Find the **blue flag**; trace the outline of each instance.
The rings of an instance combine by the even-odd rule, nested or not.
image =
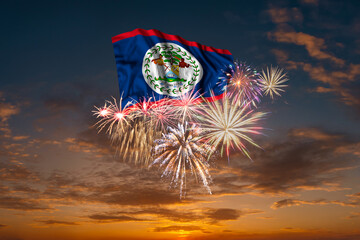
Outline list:
[[[178,36],[166,34],[156,30],[134,29],[136,30],[118,35],[112,38],[118,75],[120,93],[123,97],[123,107],[129,103],[133,104],[138,101],[144,98],[152,97],[154,101],[158,101],[166,97],[174,99],[178,99],[181,95],[192,91],[197,92],[206,98],[215,97],[217,100],[223,96],[223,88],[217,84],[222,70],[234,61],[230,51],[205,46],[198,43],[186,40]]]

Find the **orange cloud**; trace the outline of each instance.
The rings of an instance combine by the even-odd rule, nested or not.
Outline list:
[[[15,115],[19,113],[20,112],[20,108],[16,106],[9,103],[4,102],[0,102],[0,120],[3,122],[7,121],[12,115]]]
[[[320,141],[327,141],[336,139],[340,137],[339,135],[330,134],[323,131],[319,129],[315,128],[298,128],[300,129],[295,129],[291,130],[289,134],[292,136],[297,137],[302,137]]]
[[[276,209],[284,207],[296,206],[305,205],[319,205],[334,204],[342,206],[346,206],[355,207],[360,206],[360,193],[356,193],[356,194],[347,195],[348,199],[345,201],[331,200],[327,200],[323,199],[307,201],[308,200],[290,199],[285,199],[275,202],[271,207],[271,208]]]
[[[273,7],[268,10],[268,14],[269,14],[272,21],[273,22],[277,24],[291,22],[302,22],[303,20],[303,16],[301,12],[298,8],[290,8],[292,9],[286,8],[277,8]]]
[[[311,78],[321,83],[329,85],[329,87],[318,86],[314,89],[309,90],[312,92],[325,93],[334,93],[338,96],[340,101],[347,105],[352,106],[356,106],[360,107],[360,99],[357,93],[347,86],[350,83],[354,82],[359,74],[360,76],[360,64],[351,64],[345,67],[347,69],[331,71],[327,70],[321,65],[314,66],[311,64],[289,60],[289,54],[283,50],[273,49],[272,51],[280,63],[285,64],[287,69],[301,69],[308,73]]]
[[[305,47],[310,56],[316,59],[321,60],[327,59],[337,64],[342,65],[346,64],[344,60],[336,57],[331,54],[324,52],[323,49],[326,49],[325,40],[321,38],[318,38],[308,34],[300,32],[291,31],[289,32],[281,30],[276,31],[268,33],[268,38],[275,41],[285,43],[291,43]]]
[[[40,221],[36,221],[47,225],[57,225],[68,226],[79,225],[78,223],[74,222],[65,221],[51,220],[38,220]]]

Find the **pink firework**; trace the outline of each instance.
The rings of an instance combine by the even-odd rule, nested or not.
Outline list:
[[[186,121],[192,122],[193,119],[195,115],[201,114],[201,109],[199,106],[202,101],[201,96],[203,94],[201,94],[197,91],[192,90],[192,91],[186,93],[179,96],[179,99],[173,100],[172,106],[173,105],[174,106],[176,115],[181,121],[183,123]]]
[[[230,65],[228,70],[223,78],[227,81],[226,89],[229,97],[232,99],[232,103],[242,106],[246,105],[248,103],[256,107],[256,104],[260,102],[261,92],[261,88],[259,84],[259,74],[249,66],[244,63],[240,62],[234,62],[234,65]]]

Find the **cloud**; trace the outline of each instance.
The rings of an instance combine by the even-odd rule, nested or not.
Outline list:
[[[48,210],[51,209],[47,206],[42,204],[40,201],[27,198],[23,198],[12,196],[1,196],[0,199],[0,208],[16,210],[32,211],[41,210]]]
[[[299,129],[294,129],[290,130],[289,134],[290,136],[308,138],[313,140],[322,141],[329,141],[334,140],[341,137],[341,135],[331,134],[316,128],[297,128]]]
[[[307,73],[314,80],[322,84],[326,84],[326,87],[322,86],[318,86],[313,89],[310,89],[310,92],[325,93],[334,93],[339,97],[339,101],[347,105],[357,107],[357,109],[360,109],[360,103],[359,90],[357,86],[352,87],[355,83],[356,78],[360,75],[360,64],[351,64],[343,66],[341,70],[336,70],[330,71],[320,64],[315,65],[307,63],[294,61],[295,60],[289,60],[289,54],[282,50],[276,49],[271,50],[275,55],[279,63],[284,64],[288,70],[295,69],[300,69]]]
[[[234,155],[231,160],[232,168],[223,167],[225,169],[214,173],[213,178],[214,185],[213,192],[214,195],[230,194],[287,194],[301,189],[306,190],[320,189],[328,191],[332,191],[341,189],[341,183],[343,176],[342,172],[356,168],[359,165],[354,161],[354,157],[357,157],[357,151],[353,151],[359,143],[353,142],[338,134],[329,133],[321,129],[309,128],[290,129],[287,139],[281,142],[273,143],[269,143],[264,147],[264,151],[259,151],[253,152],[255,161],[251,163],[239,160]]]
[[[40,193],[40,191],[29,186],[23,183],[22,184],[18,184],[12,187],[12,191],[18,192],[29,193]]]
[[[17,141],[24,140],[29,138],[29,136],[13,136],[13,140]]]
[[[348,199],[346,201],[330,200],[322,199],[307,201],[308,200],[290,199],[285,199],[275,202],[271,207],[271,208],[276,209],[280,208],[293,206],[308,205],[319,205],[334,204],[344,206],[349,206],[353,207],[360,206],[360,193],[356,193],[358,194],[347,195]]]
[[[63,225],[65,226],[69,225],[67,226],[79,225],[79,223],[66,221],[50,220],[38,220],[37,222],[43,223],[47,225]]]
[[[142,221],[146,221],[148,220],[136,218],[124,215],[113,215],[97,214],[93,214],[95,215],[90,215],[89,218],[95,220],[102,222],[125,222]]]
[[[20,110],[20,107],[7,102],[5,102],[5,98],[3,97],[2,96],[2,92],[0,92],[0,139],[6,138],[10,138],[11,136],[11,130],[9,126],[8,121],[13,115],[19,114]],[[1,152],[1,148],[0,150]]]
[[[103,169],[97,168],[91,175],[74,173],[70,174],[58,172],[48,178],[49,184],[44,192],[44,197],[66,201],[82,201],[102,203],[104,204],[122,206],[153,206],[177,204],[184,204],[197,201],[195,199],[189,198],[182,200],[180,199],[177,191],[172,191],[168,189],[168,183],[161,181],[159,176],[154,172],[142,169],[132,168],[123,163],[109,163],[110,167]],[[102,165],[106,165],[104,162]]]
[[[1,224],[0,225],[0,229],[3,228],[7,227],[7,225]]]
[[[7,121],[10,117],[19,113],[20,112],[20,108],[16,106],[9,103],[4,102],[0,102],[0,120],[3,122]]]
[[[278,24],[285,23],[289,22],[302,23],[303,19],[303,16],[301,12],[298,8],[280,8],[272,7],[267,11],[273,23]]]
[[[221,208],[219,209],[211,209],[206,213],[204,214],[210,219],[218,221],[219,220],[235,220],[239,218],[241,213],[241,212],[235,209]]]
[[[78,110],[80,107],[80,102],[82,102],[78,99],[73,99],[61,97],[50,97],[44,100],[44,102],[45,107],[46,107],[50,110],[56,112],[64,110]]]
[[[64,141],[67,145],[69,150],[75,152],[81,152],[86,153],[93,154],[98,157],[114,156],[115,152],[115,147],[111,145],[110,141],[107,134],[102,133],[98,134],[95,128],[91,127],[86,130],[79,133],[76,137],[68,138]]]
[[[313,5],[318,6],[319,3],[318,0],[300,0],[300,3],[307,5]]]
[[[128,207],[126,211],[118,211],[103,213],[99,213],[88,216],[90,219],[97,220],[105,222],[122,221],[157,221],[164,220],[171,221],[177,223],[181,222],[183,223],[201,221],[206,224],[213,225],[217,225],[221,222],[233,220],[236,220],[241,217],[251,214],[263,213],[263,211],[256,209],[244,209],[242,210],[226,208],[206,208],[192,209],[170,208],[157,207],[149,208],[145,206],[139,206],[132,209]]]
[[[220,208],[218,209],[208,209],[204,214],[204,216],[210,220],[212,224],[216,224],[217,222],[222,221],[236,220],[241,217],[247,215],[252,214],[263,213],[263,211],[255,209],[249,210],[250,209],[245,210],[241,210],[226,208]]]
[[[5,161],[1,161],[3,162],[0,162],[0,180],[5,181],[16,181],[27,180],[31,180],[35,181],[38,180],[38,176],[23,165],[22,164],[6,163]]]
[[[275,209],[292,206],[297,206],[305,204],[314,205],[323,204],[327,204],[326,200],[322,199],[320,200],[308,201],[304,201],[296,199],[285,199],[278,201],[274,203],[271,207],[271,208]]]
[[[344,60],[336,57],[329,53],[322,51],[328,47],[325,44],[325,40],[305,33],[300,32],[290,31],[277,30],[277,31],[268,33],[268,39],[283,43],[292,43],[297,45],[304,46],[310,56],[316,59],[321,60],[329,60],[341,66],[345,64]]]
[[[124,214],[134,216],[150,216],[148,215],[155,217],[159,219],[161,218],[169,220],[175,222],[190,222],[204,219],[204,215],[200,214],[199,211],[192,210],[176,209],[163,208],[159,207],[154,208],[150,208],[142,207],[144,208],[133,210],[134,211],[118,212],[113,213],[116,214]]]
[[[152,230],[155,232],[177,232],[184,231],[188,232],[199,231],[204,231],[205,229],[199,226],[190,225],[192,226],[187,225],[181,226],[183,225],[169,225],[171,226],[161,227],[157,227]]]
[[[352,212],[349,216],[345,217],[348,219],[360,218],[360,212]]]

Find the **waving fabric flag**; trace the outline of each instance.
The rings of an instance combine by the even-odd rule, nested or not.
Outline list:
[[[112,38],[118,74],[120,93],[123,97],[123,107],[129,102],[138,101],[144,97],[153,97],[154,102],[166,97],[176,99],[183,94],[192,91],[199,91],[206,99],[211,97],[211,90],[215,96],[215,100],[223,97],[223,90],[218,84],[220,71],[233,62],[233,57],[229,51],[206,46],[202,45],[198,43],[186,40],[178,36],[166,34],[156,30],[134,29],[136,30],[118,35]]]

